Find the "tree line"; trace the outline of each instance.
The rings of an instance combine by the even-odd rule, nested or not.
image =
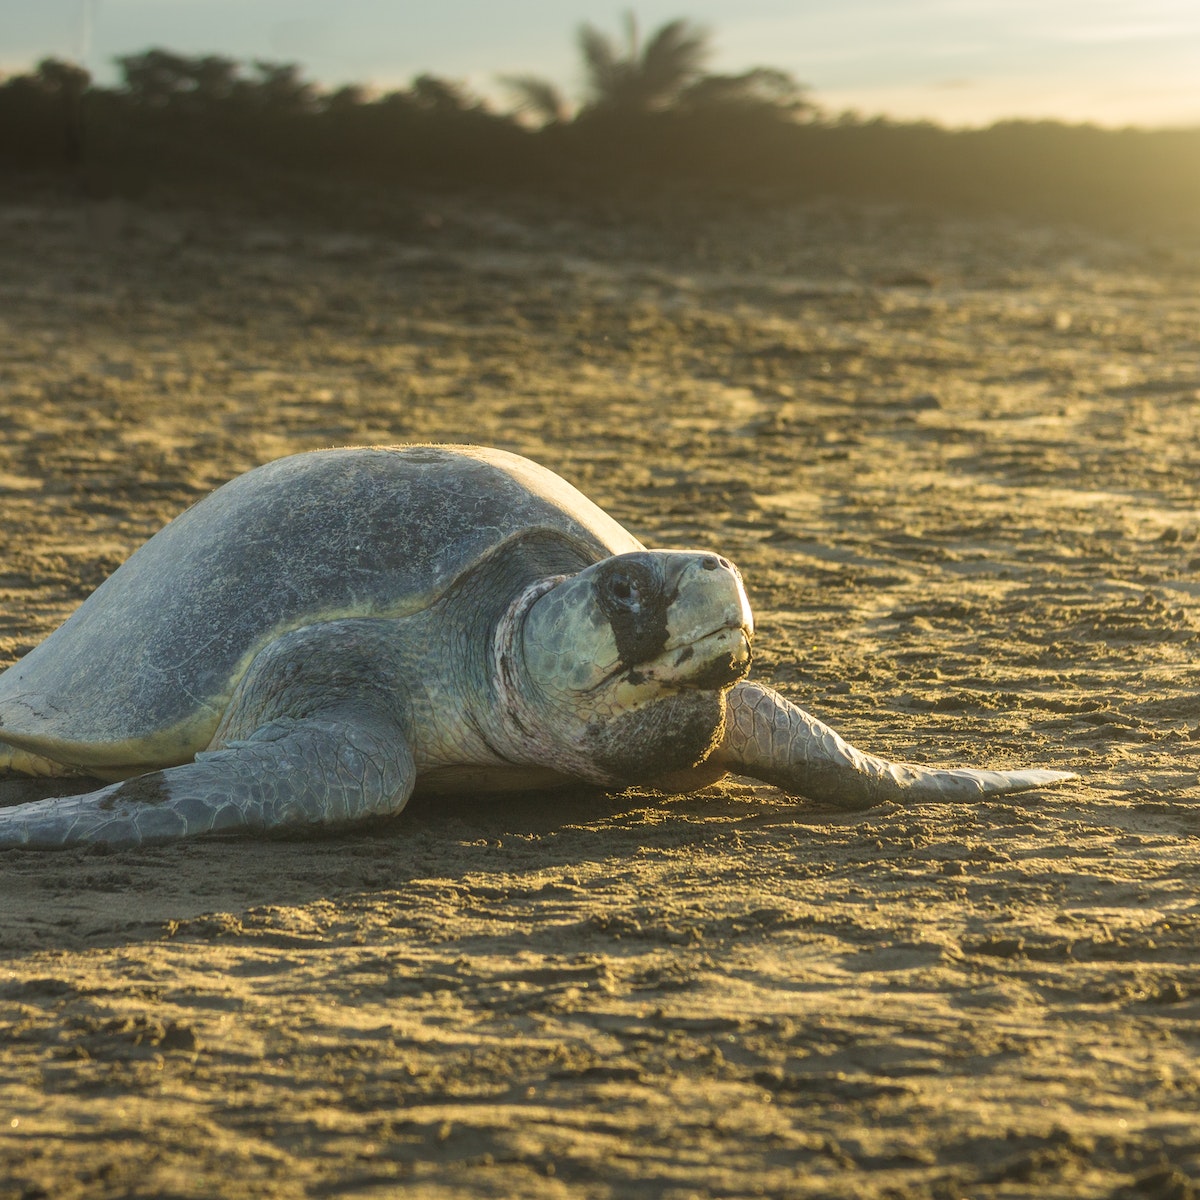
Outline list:
[[[218,55],[190,57],[157,48],[117,59],[119,83],[100,87],[76,64],[51,59],[0,84],[0,169],[27,178],[67,181],[94,191],[138,196],[170,188],[231,197],[268,186],[302,204],[326,187],[380,194],[402,187],[488,187],[592,198],[665,188],[747,202],[829,196],[919,204],[957,211],[998,211],[1146,230],[1200,227],[1200,130],[1111,130],[1049,122],[1008,121],[980,130],[949,130],[933,124],[826,115],[812,101],[806,88],[785,72],[763,66],[733,76],[708,72],[708,32],[684,20],[671,21],[644,38],[631,15],[617,38],[585,24],[578,35],[586,85],[580,98],[568,98],[550,81],[525,75],[502,79],[512,103],[500,111],[452,80],[421,74],[405,88],[378,94],[361,87],[318,88],[295,63],[241,62]]]

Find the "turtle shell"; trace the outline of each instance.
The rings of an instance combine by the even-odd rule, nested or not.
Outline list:
[[[548,534],[574,547],[584,563],[642,547],[634,537],[563,479],[528,459],[493,449],[460,446],[327,449],[279,459],[230,481],[173,520],[120,566],[61,627],[0,677],[0,740],[59,765],[112,772],[185,762],[208,743],[234,688],[256,654],[283,632],[319,622],[350,617],[402,617],[426,609],[465,572],[503,544]]]

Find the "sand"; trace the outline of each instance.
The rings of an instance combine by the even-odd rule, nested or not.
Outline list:
[[[741,564],[759,623],[755,672],[868,750],[916,762],[1076,768],[1081,783],[993,802],[841,812],[735,778],[686,798],[640,792],[419,801],[387,825],[314,840],[212,840],[146,850],[0,853],[0,1197],[745,1197],[1113,1197],[1182,1200],[1200,1189],[1200,256],[1071,231],[815,206],[745,218],[586,226],[560,214],[429,199],[407,237],[340,233],[112,204],[5,203],[0,223],[0,666],[34,646],[145,537],[211,487],[264,460],[317,446],[430,439],[487,442],[536,457],[581,487],[649,544],[713,547]]]

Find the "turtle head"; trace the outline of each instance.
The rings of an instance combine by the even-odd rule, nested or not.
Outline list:
[[[536,725],[536,753],[541,764],[603,784],[642,782],[699,763],[713,750],[724,729],[725,693],[749,669],[753,619],[738,570],[720,556],[703,552],[640,551],[613,556],[549,586],[527,607],[513,646],[522,680],[514,716],[527,733]]]

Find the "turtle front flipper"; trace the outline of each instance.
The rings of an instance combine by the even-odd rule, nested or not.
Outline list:
[[[744,681],[734,686],[728,695],[725,733],[713,759],[726,770],[760,779],[792,794],[846,808],[864,808],[885,802],[968,801],[990,795],[1024,791],[1078,778],[1073,772],[1042,769],[1003,771],[961,768],[933,769],[911,764],[895,763],[864,753],[847,744],[836,732],[765,685]]]
[[[86,843],[121,848],[160,843],[223,831],[251,831],[334,825],[399,812],[412,792],[415,776],[412,754],[395,724],[356,717],[348,720],[331,717],[274,720],[240,741],[200,755],[191,763],[146,774],[81,795],[46,799],[0,809],[0,848],[21,847],[51,849]]]
[[[251,831],[330,826],[401,811],[412,792],[417,772],[397,691],[402,674],[389,621],[345,620],[306,626],[283,635],[258,652],[235,689],[212,741],[192,762],[146,773],[83,795],[47,799],[0,810],[0,847],[54,848],[86,843],[128,847],[224,831]]]

